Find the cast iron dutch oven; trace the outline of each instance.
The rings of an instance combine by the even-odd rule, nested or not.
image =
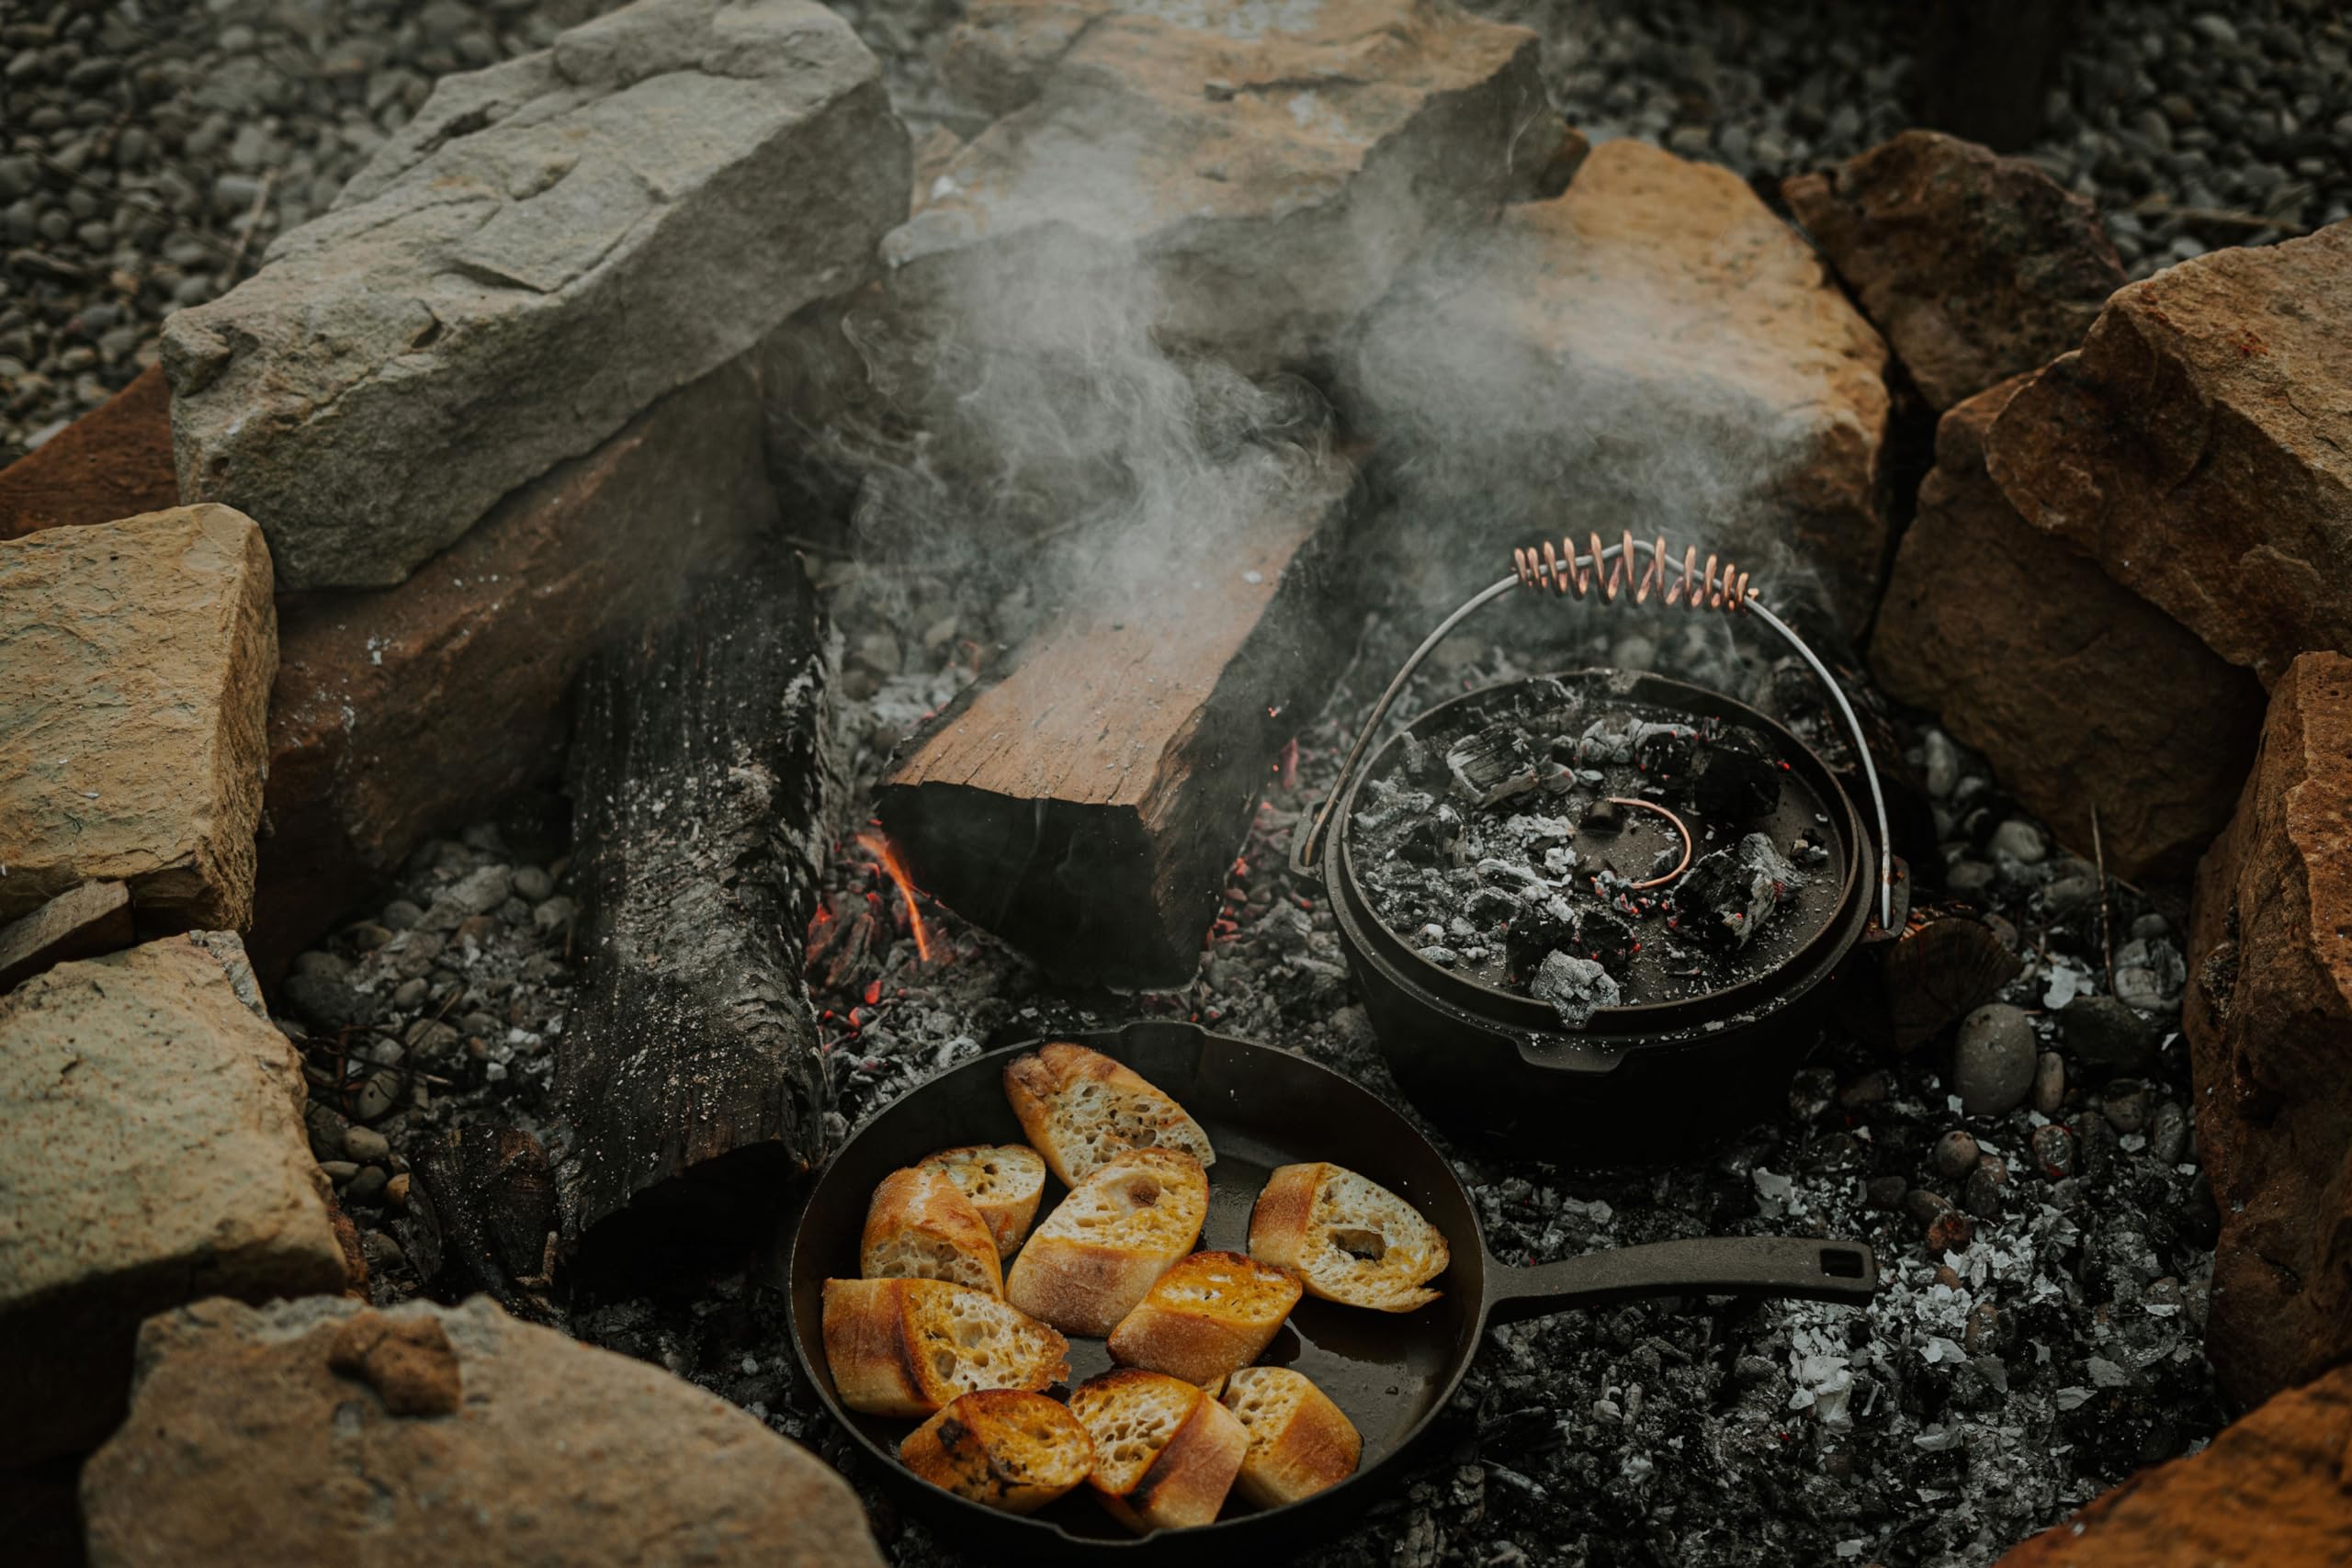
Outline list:
[[[1817,658],[1738,581],[1743,610],[1779,631],[1804,657],[1849,724],[1879,817],[1876,859],[1860,815],[1835,773],[1791,731],[1756,710],[1719,693],[1659,676],[1603,670],[1560,672],[1485,688],[1432,707],[1387,740],[1367,766],[1356,764],[1414,668],[1468,614],[1513,588],[1567,581],[1521,551],[1522,571],[1485,590],[1449,616],[1406,662],[1369,716],[1330,801],[1300,832],[1292,870],[1322,880],[1371,1022],[1399,1084],[1419,1108],[1464,1144],[1566,1164],[1654,1159],[1774,1113],[1790,1075],[1817,1042],[1834,974],[1876,918],[1891,921],[1893,872],[1874,768],[1849,705]],[[1581,1032],[1567,1032],[1548,1004],[1439,966],[1388,928],[1374,911],[1354,858],[1359,792],[1387,770],[1405,736],[1446,732],[1470,710],[1595,697],[1668,709],[1692,723],[1713,716],[1747,728],[1787,770],[1774,836],[1784,844],[1799,827],[1831,840],[1798,917],[1812,928],[1766,972],[1701,996],[1597,1010]],[[1622,555],[1593,541],[1592,562]]]
[[[929,1080],[875,1115],[835,1156],[818,1179],[793,1238],[787,1268],[795,1352],[820,1398],[899,1495],[930,1523],[943,1542],[978,1560],[1014,1562],[1113,1556],[1122,1562],[1264,1562],[1284,1545],[1334,1535],[1393,1489],[1398,1462],[1461,1386],[1488,1326],[1581,1306],[1653,1296],[1789,1297],[1866,1305],[1878,1279],[1871,1249],[1858,1243],[1772,1237],[1702,1238],[1605,1251],[1532,1268],[1508,1267],[1487,1251],[1470,1197],[1444,1156],[1399,1112],[1345,1077],[1300,1055],[1180,1024],[1146,1022],[1072,1038],[1121,1060],[1175,1098],[1205,1129],[1216,1151],[1203,1247],[1245,1250],[1250,1211],[1272,1169],[1286,1163],[1329,1159],[1356,1170],[1407,1198],[1447,1236],[1452,1259],[1435,1303],[1411,1314],[1387,1314],[1304,1299],[1261,1363],[1291,1366],[1312,1379],[1348,1416],[1364,1439],[1358,1473],[1337,1487],[1289,1507],[1253,1512],[1236,1495],[1216,1525],[1131,1537],[1081,1488],[1035,1516],[1022,1517],[989,1510],[920,1481],[899,1461],[898,1445],[916,1423],[860,1416],[840,1404],[826,1360],[821,1331],[823,1280],[854,1274],[869,1195],[888,1174],[946,1146],[1023,1140],[1001,1083],[1005,1063],[1030,1044],[989,1053]],[[1073,1382],[1109,1369],[1101,1340],[1072,1339]]]

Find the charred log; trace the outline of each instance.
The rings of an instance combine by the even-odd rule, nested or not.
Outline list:
[[[478,1124],[450,1130],[423,1146],[415,1164],[415,1187],[402,1228],[403,1247],[419,1272],[445,1299],[457,1300],[477,1292],[489,1294],[510,1313],[529,1322],[555,1323],[559,1315],[548,1296],[558,1218],[553,1175],[546,1152],[535,1138],[514,1128]]]
[[[1837,991],[1840,1020],[1860,1039],[1882,1049],[1907,1054],[1983,1003],[1993,999],[2023,966],[1983,919],[1963,908],[1930,908],[1917,911],[1892,940],[1878,940],[1856,950]]]
[[[611,1232],[614,1256],[664,1257],[737,1240],[780,1202],[787,1180],[829,1153],[831,1098],[799,962],[839,780],[829,738],[833,643],[813,588],[796,560],[765,564],[704,586],[684,610],[593,660],[580,683],[571,773],[583,957],[579,998],[560,1046],[554,1089],[575,1137],[556,1175],[566,1252]]]

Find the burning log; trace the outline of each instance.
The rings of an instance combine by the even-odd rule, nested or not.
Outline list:
[[[1063,982],[1157,987],[1189,979],[1267,773],[1303,719],[1326,694],[1344,654],[1343,604],[1328,581],[1344,517],[1349,474],[1334,463],[1252,514],[1222,525],[1203,523],[1136,605],[1105,602],[1083,606],[1019,652],[1001,679],[967,694],[908,744],[877,796],[878,814],[917,884],[962,916],[1014,943]]]
[[[800,967],[801,936],[814,911],[838,773],[828,739],[833,647],[812,586],[797,563],[773,563],[706,584],[684,611],[597,655],[580,682],[571,771],[582,945],[581,995],[560,1049],[555,1093],[576,1135],[556,1175],[565,1248],[573,1253],[597,1226],[691,1251],[713,1226],[741,1240],[746,1213],[774,1209],[788,1179],[825,1156],[831,1099]]]

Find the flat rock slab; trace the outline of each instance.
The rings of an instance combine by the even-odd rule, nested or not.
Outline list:
[[[0,920],[14,919],[89,879],[128,883],[141,920],[153,928],[243,928],[250,919],[267,694],[278,658],[270,557],[260,530],[238,511],[202,503],[86,527],[59,527],[0,543]]]
[[[850,1485],[820,1461],[722,1399],[658,1369],[512,1319],[484,1297],[450,1309],[415,1302],[382,1314],[347,1301],[313,1299],[258,1308],[214,1299],[154,1318],[140,1337],[138,1389],[124,1429],[85,1466],[82,1487],[92,1568],[311,1568],[326,1562],[366,1568],[566,1563],[571,1568],[632,1568],[650,1562],[811,1568],[881,1568],[882,1562]]]
[[[277,241],[260,272],[220,300],[174,315],[163,337],[182,492],[242,507],[263,524],[287,587],[389,587],[458,537],[503,496],[562,459],[588,452],[658,398],[735,357],[802,305],[854,286],[869,268],[876,241],[907,212],[909,152],[871,55],[834,13],[807,1],[639,0],[561,34],[550,50],[441,81],[418,116],[345,186],[334,210]]]
[[[0,540],[53,526],[95,524],[176,506],[180,501],[169,433],[169,389],[160,367],[151,367],[96,409],[75,421],[36,451],[0,469]]]
[[[1943,411],[2011,376],[2039,368],[2079,345],[2109,294],[2125,283],[2125,272],[2090,202],[2063,188],[2034,163],[1931,130],[1909,130],[1831,169],[1783,181],[1781,194],[1895,353],[1931,407]]]
[[[2198,1145],[2222,1215],[2205,1348],[2224,1388],[2242,1402],[2259,1400],[2352,1356],[2352,658],[2319,652],[2296,660],[2272,691],[2257,762],[2229,829],[2200,864],[2194,894],[2183,1024],[2191,1044]]]
[[[2268,687],[2302,650],[2352,648],[2352,220],[2275,246],[2220,251],[2168,268],[2116,293],[2079,349],[2053,363],[2011,401],[1986,438],[1989,471],[2021,515],[2094,557],[2107,572],[2180,621],[2227,660],[2253,669]]]
[[[1397,267],[1432,238],[1482,218],[1502,200],[1558,187],[1583,145],[1551,109],[1537,73],[1536,35],[1424,0],[1206,0],[1206,4],[1114,6],[1105,0],[982,0],[948,46],[958,74],[1006,114],[956,154],[928,186],[923,209],[885,242],[885,259],[900,273],[893,291],[946,293],[985,335],[990,302],[1006,283],[1045,269],[1075,274],[1094,264],[1137,267],[1152,283],[1154,329],[1167,341],[1254,370],[1309,359],[1385,290]]]
[[[2019,517],[1984,469],[1984,434],[2024,381],[2018,378],[1962,402],[1943,416],[1937,433],[1937,466],[1920,487],[1917,514],[1899,546],[1873,635],[1870,660],[1883,687],[1903,701],[1938,712],[1952,734],[1985,754],[2002,783],[2086,858],[2093,851],[2092,809],[2109,869],[2127,878],[2184,876],[2228,820],[2251,762],[2263,700],[2259,682],[2211,651],[2188,629],[2111,579],[2078,549]]]
[[[261,1015],[232,935],[172,936],[106,957],[58,966],[0,998],[0,1466],[90,1449],[119,1420],[130,1382],[133,1337],[142,1317],[201,1296],[222,1294],[251,1300],[341,1289],[345,1267],[329,1216],[327,1182],[313,1162],[302,1127],[303,1081],[294,1046]]]
[[[279,671],[270,700],[266,807],[271,832],[262,840],[253,947],[256,966],[271,977],[428,835],[461,822],[482,803],[562,772],[570,685],[595,645],[671,604],[692,570],[717,568],[776,523],[776,504],[763,476],[761,397],[751,372],[735,361],[663,398],[584,457],[568,461],[504,499],[466,536],[392,590],[290,597],[281,608]]]
[[[1409,275],[1370,319],[1345,376],[1348,396],[1366,412],[1385,461],[1411,458],[1410,502],[1430,513],[1435,536],[1468,550],[1481,584],[1510,570],[1511,547],[1595,529],[1611,544],[1629,525],[1639,537],[1742,555],[1742,566],[1768,568],[1783,544],[1820,574],[1829,599],[1850,628],[1863,625],[1875,604],[1887,534],[1880,468],[1889,417],[1885,344],[1826,275],[1818,257],[1734,175],[1630,140],[1598,146],[1562,197],[1508,208],[1497,220]]]
[[[2352,1482],[2346,1481],[2345,1455],[2352,1450],[2352,1369],[2341,1369],[2304,1387],[2280,1394],[2225,1429],[2200,1453],[2142,1472],[2052,1529],[2030,1538],[1999,1559],[1997,1568],[2204,1568],[2222,1563],[2271,1564],[2282,1568],[2313,1568],[2352,1561]]]

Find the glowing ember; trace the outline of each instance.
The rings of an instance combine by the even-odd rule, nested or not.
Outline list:
[[[889,840],[878,831],[861,830],[854,837],[854,841],[875,857],[885,873],[897,886],[908,914],[920,961],[927,963],[933,958],[929,933],[917,902],[917,889]]]

